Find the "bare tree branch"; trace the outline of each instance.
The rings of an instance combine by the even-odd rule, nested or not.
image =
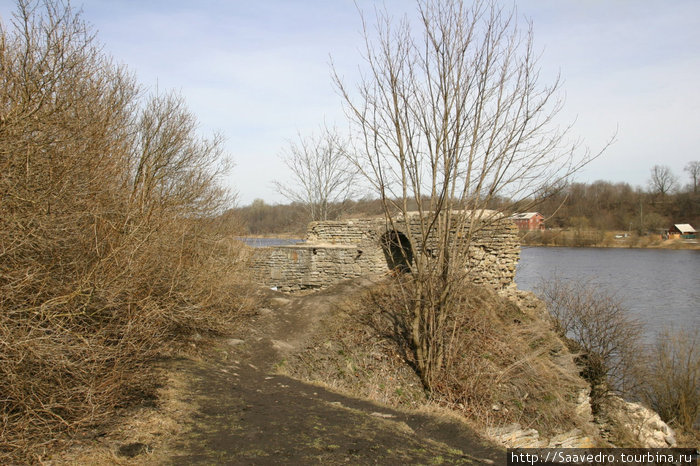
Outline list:
[[[413,342],[423,382],[430,389],[434,376],[442,370],[444,347],[450,343],[442,338],[446,315],[454,305],[451,291],[468,279],[473,236],[482,228],[503,218],[502,213],[486,209],[497,199],[510,198],[524,206],[549,186],[558,185],[594,157],[577,142],[568,140],[569,128],[557,128],[555,119],[561,107],[559,78],[549,85],[541,85],[531,26],[523,29],[517,24],[515,10],[507,11],[490,1],[464,2],[460,0],[418,0],[420,24],[413,29],[406,18],[396,22],[384,11],[378,10],[374,30],[363,16],[364,51],[366,70],[356,88],[349,87],[335,71],[335,84],[344,100],[347,114],[353,124],[355,149],[349,157],[381,198],[389,228],[402,227],[413,249],[411,272],[414,279],[405,308],[414,314]],[[418,212],[409,212],[409,206],[415,206]],[[417,230],[408,226],[417,222]]]
[[[669,194],[677,189],[678,183],[677,178],[668,166],[654,165],[651,169],[651,176],[649,182],[651,189],[656,193],[662,196]]]
[[[692,187],[693,193],[697,193],[698,185],[698,180],[700,177],[700,161],[693,161],[688,163],[684,169],[689,175],[692,181]]]
[[[347,144],[334,129],[325,128],[320,134],[307,137],[298,136],[299,142],[290,141],[289,146],[282,156],[282,160],[294,176],[294,181],[286,184],[278,181],[273,182],[277,191],[290,201],[302,204],[306,208],[310,221],[318,221],[336,218],[342,211],[347,201],[351,199],[356,191],[354,184],[357,178],[357,169],[348,161]]]

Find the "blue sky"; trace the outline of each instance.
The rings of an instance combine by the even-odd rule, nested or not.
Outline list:
[[[277,158],[289,140],[317,129],[322,122],[343,124],[341,103],[331,83],[329,57],[350,83],[356,77],[362,43],[360,18],[352,0],[203,0],[197,1],[73,0],[74,7],[82,7],[85,19],[97,30],[99,40],[116,61],[127,65],[147,89],[178,89],[199,119],[204,135],[218,129],[226,138],[226,148],[236,165],[226,182],[238,191],[240,205],[259,197],[270,203],[283,201],[271,185],[274,178],[285,182],[290,177]],[[595,151],[617,130],[617,142],[576,177],[579,181],[610,180],[645,186],[652,164],[669,165],[685,184],[688,178],[682,170],[689,161],[700,159],[697,143],[700,126],[700,4],[697,0],[516,0],[519,15],[533,20],[536,49],[542,51],[541,65],[543,82],[561,71],[565,96],[564,120],[576,119],[575,132]],[[384,3],[392,14],[401,15],[415,10],[412,0],[389,0]],[[15,2],[0,0],[0,14],[5,24]],[[357,4],[370,15],[376,1],[362,0]]]

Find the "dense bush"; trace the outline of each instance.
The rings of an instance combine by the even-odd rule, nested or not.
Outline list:
[[[237,216],[245,223],[246,233],[254,235],[293,235],[301,238],[305,235],[308,224],[311,220],[305,207],[300,203],[270,205],[265,203],[262,199],[256,199],[250,205],[232,209],[231,213]],[[330,220],[335,220],[339,218],[376,216],[383,215],[381,204],[379,200],[362,199],[357,201],[349,200],[342,203],[334,203],[331,207],[335,214]]]
[[[133,78],[101,52],[81,18],[61,2],[31,2],[20,0],[12,23],[3,22],[0,32],[0,460],[36,457],[58,434],[107,420],[116,408],[153,389],[153,378],[144,368],[166,343],[190,331],[216,331],[233,316],[229,309],[243,302],[235,296],[235,250],[206,220],[221,211],[229,199],[217,182],[223,166],[219,138],[201,139],[196,134],[196,122],[179,97],[169,94],[142,99]]]
[[[591,183],[574,183],[546,193],[539,201],[536,209],[548,217],[546,224],[548,228],[576,228],[584,219],[591,231],[624,231],[642,235],[662,229],[667,229],[676,223],[689,223],[695,226],[700,222],[700,195],[690,187],[663,196],[622,182],[616,183],[599,180]]]

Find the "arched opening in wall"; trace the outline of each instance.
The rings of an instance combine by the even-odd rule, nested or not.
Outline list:
[[[402,272],[409,272],[413,261],[413,251],[409,240],[403,233],[392,230],[383,235],[381,239],[383,251],[390,270],[396,270]]]

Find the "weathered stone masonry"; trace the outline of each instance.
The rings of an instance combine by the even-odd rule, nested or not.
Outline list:
[[[391,269],[392,255],[384,247],[386,235],[392,233],[383,218],[371,218],[340,221],[313,222],[309,225],[305,243],[257,249],[250,268],[254,276],[262,284],[285,291],[315,288],[322,288],[343,280],[357,277],[387,273]],[[517,227],[508,219],[502,218],[482,228],[474,236],[470,250],[470,261],[475,282],[501,289],[512,286],[520,250],[517,234]],[[417,233],[418,223],[408,222],[408,227]],[[398,237],[406,234],[397,227]],[[419,249],[420,245],[414,245],[413,250]]]

